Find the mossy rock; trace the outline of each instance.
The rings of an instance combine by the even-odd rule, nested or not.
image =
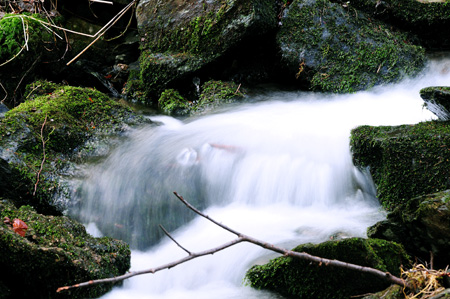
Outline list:
[[[246,278],[252,287],[274,291],[288,298],[348,298],[355,295],[359,295],[382,290],[388,287],[389,283],[373,276],[356,271],[324,265],[319,265],[291,257],[280,257],[272,260],[268,264],[253,266],[247,273]],[[374,239],[351,238],[338,241],[330,241],[319,244],[307,244],[296,247],[293,251],[304,252],[317,256],[330,259],[334,259],[359,265],[370,267],[389,272],[397,277],[400,273],[400,266],[410,264],[409,259],[402,246],[397,243]]]
[[[4,118],[0,119],[0,157],[21,173],[24,183],[35,182],[28,186],[28,194],[33,194],[33,200],[29,204],[37,208],[41,213],[46,205],[58,205],[50,202],[55,194],[59,192],[63,192],[62,187],[58,182],[58,177],[70,163],[82,160],[87,154],[83,146],[89,140],[102,137],[106,138],[123,131],[126,124],[135,125],[143,122],[143,118],[135,115],[130,109],[120,102],[109,98],[104,94],[94,89],[66,86],[44,81],[37,81],[28,87],[28,100],[6,113]],[[38,180],[37,189],[33,186]],[[58,207],[61,211],[65,207]]]
[[[141,42],[140,70],[130,74],[127,92],[139,96],[142,101],[155,105],[160,93],[167,89],[177,88],[181,85],[193,87],[192,80],[196,73],[209,67],[226,56],[236,58],[243,50],[239,47],[249,39],[257,41],[262,36],[276,30],[276,8],[275,1],[265,0],[204,1],[191,0],[182,2],[148,0],[140,2],[136,13]],[[219,77],[225,67],[220,70],[212,70],[213,74],[206,75],[215,78]]]
[[[404,299],[405,297],[403,289],[403,287],[398,285],[392,285],[387,288],[387,289],[362,297],[362,299]]]
[[[437,116],[441,120],[446,120],[444,121],[450,120],[450,87],[437,86],[435,87],[430,87],[424,88],[420,90],[420,97],[424,100],[425,104],[424,104],[426,108]]]
[[[377,195],[381,203],[387,210],[391,211],[398,206],[407,202],[412,198],[445,190],[450,188],[450,122],[428,121],[413,125],[387,126],[374,127],[370,126],[361,126],[351,130],[351,146],[354,164],[359,167],[369,169],[377,189]]]
[[[373,0],[361,0],[352,2],[340,1],[342,3],[346,3],[351,9],[355,8],[365,12],[375,18],[377,18],[411,33],[418,35],[424,44],[429,47],[438,48],[450,46],[450,40],[446,34],[442,34],[442,28],[447,28],[450,24],[450,8],[449,1],[443,0],[437,1],[419,0],[387,0],[383,1]]]
[[[277,37],[277,41],[281,50],[283,61],[291,78],[299,84],[309,84],[311,90],[343,93],[369,89],[376,85],[398,81],[404,77],[416,74],[423,68],[425,59],[423,48],[411,44],[406,35],[392,30],[381,22],[368,17],[363,13],[326,0],[297,0],[292,2],[282,20],[282,25]]]
[[[41,64],[45,61],[52,61],[62,53],[58,47],[57,40],[39,21],[43,21],[48,22],[41,15],[25,13],[23,14],[6,14],[0,21],[0,66],[0,79],[7,94],[5,95],[3,89],[0,89],[0,97],[12,105],[14,105],[21,101],[21,96],[25,88],[26,84],[32,82],[42,72],[43,68]],[[27,36],[27,41],[25,41],[24,31]]]
[[[158,101],[160,109],[165,113],[173,115],[181,115],[185,116],[192,115],[200,115],[211,111],[224,105],[233,103],[243,98],[244,96],[244,92],[240,91],[240,86],[232,82],[226,82],[218,80],[211,80],[204,83],[199,90],[200,92],[199,99],[192,102],[186,99],[176,90],[172,89],[168,89],[164,91]]]
[[[407,203],[397,206],[394,211],[387,214],[387,219],[376,224],[368,229],[368,236],[398,242],[403,244],[408,253],[422,261],[429,261],[431,257],[429,253],[433,254],[435,268],[446,268],[450,259],[450,190],[447,190],[429,195],[417,197],[410,200]]]
[[[0,278],[0,285],[4,285],[10,292],[12,296],[24,298],[87,298],[98,297],[111,289],[112,285],[107,284],[86,288],[74,289],[73,291],[57,294],[56,289],[60,287],[100,278],[106,278],[123,274],[130,268],[130,250],[126,243],[106,237],[100,238],[95,238],[86,233],[84,226],[63,216],[45,216],[38,214],[29,206],[23,206],[19,209],[4,200],[0,200],[0,252],[0,264],[2,271]],[[17,218],[25,222],[28,227],[24,237],[14,232],[11,224],[3,223],[6,216],[12,221]]]

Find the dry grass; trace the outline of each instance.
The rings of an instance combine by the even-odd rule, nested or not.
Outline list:
[[[401,277],[411,286],[409,295],[405,293],[405,298],[410,299],[414,299],[418,298],[423,299],[429,298],[445,290],[445,288],[442,283],[444,276],[450,276],[450,273],[447,271],[448,267],[444,270],[437,270],[427,269],[423,264],[417,264],[412,269],[406,270],[401,269]]]

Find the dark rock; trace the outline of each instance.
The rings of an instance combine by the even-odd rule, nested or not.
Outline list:
[[[348,298],[357,295],[380,291],[388,287],[390,283],[361,272],[324,265],[319,265],[291,257],[279,257],[262,266],[253,266],[247,273],[246,277],[252,287],[274,291],[289,298]],[[351,238],[339,241],[330,241],[315,245],[311,244],[301,245],[295,248],[294,251],[307,253],[324,258],[335,259],[363,266],[373,267],[397,276],[400,274],[400,265],[407,266],[410,260],[400,244],[374,239]]]
[[[441,120],[445,121],[450,120],[450,87],[428,87],[420,90],[420,94],[422,98],[425,102],[425,107],[437,116]]]
[[[141,39],[142,49],[139,72],[130,74],[130,79],[139,81],[135,84],[130,83],[129,93],[136,93],[135,89],[144,90],[142,100],[154,103],[162,91],[176,85],[189,84],[193,87],[191,83],[195,73],[211,67],[215,71],[205,76],[217,77],[239,63],[235,63],[243,53],[250,54],[245,58],[254,58],[260,45],[265,45],[267,40],[263,36],[273,33],[276,27],[276,12],[275,1],[264,0],[240,1],[166,1],[147,0],[139,3],[137,10],[137,21]]]
[[[450,40],[447,34],[442,34],[442,28],[448,28],[450,25],[450,8],[445,1],[433,1],[423,0],[419,1],[401,0],[367,0],[353,1],[349,2],[344,0],[339,0],[338,2],[346,5],[351,9],[357,9],[363,11],[371,16],[415,35],[419,38],[420,43],[429,49],[448,49],[450,46]]]
[[[397,206],[394,211],[389,213],[386,220],[378,223],[370,228],[368,232],[369,237],[378,238],[397,242],[403,244],[408,253],[418,258],[421,263],[430,262],[431,257],[433,257],[435,268],[445,268],[450,260],[450,190],[444,191],[425,196],[418,197],[410,200],[407,203]]]
[[[117,276],[125,273],[130,268],[130,251],[126,243],[108,238],[95,238],[87,234],[83,226],[65,217],[44,216],[36,213],[30,206],[22,206],[19,210],[5,200],[1,200],[0,205],[0,266],[2,270],[0,277],[0,289],[7,289],[11,296],[26,298],[88,298],[97,297],[111,289],[112,284],[105,284],[88,288],[81,288],[59,294],[55,293],[57,288],[95,279]],[[24,237],[14,232],[10,224],[3,221],[7,217],[12,220],[16,218],[25,222],[28,227]]]
[[[277,37],[277,41],[281,50],[283,61],[292,80],[296,79],[299,84],[308,83],[313,90],[332,92],[351,92],[368,89],[379,84],[398,81],[406,75],[416,75],[424,66],[424,50],[420,47],[411,44],[406,35],[392,30],[383,23],[367,17],[364,13],[327,0],[298,0],[292,2],[281,20],[282,25]]]

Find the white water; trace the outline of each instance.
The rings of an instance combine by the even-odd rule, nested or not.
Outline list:
[[[201,190],[191,193],[205,196],[208,206],[204,212],[213,218],[242,233],[288,248],[307,242],[321,242],[336,234],[365,237],[367,227],[384,218],[375,197],[371,180],[352,165],[349,144],[349,130],[359,125],[388,125],[411,124],[435,117],[422,107],[423,103],[418,90],[427,86],[450,85],[450,74],[443,71],[450,61],[436,61],[420,78],[366,92],[349,95],[325,96],[320,94],[279,92],[260,96],[264,101],[232,108],[224,112],[183,122],[163,116],[153,118],[166,124],[157,128],[148,128],[138,132],[107,161],[107,165],[91,170],[95,196],[110,201],[104,215],[114,216],[114,205],[120,212],[125,212],[121,201],[126,201],[126,194],[134,194],[140,185],[155,178],[143,172],[143,164],[178,164],[175,171],[167,170],[171,190],[166,189],[146,191],[153,196],[162,192],[177,191],[177,184],[187,184],[182,179],[192,173],[201,184]],[[213,255],[199,258],[171,269],[130,279],[103,297],[106,298],[278,298],[273,294],[254,290],[242,284],[245,273],[252,264],[264,262],[276,255],[251,244],[240,244]],[[193,252],[209,249],[231,240],[235,237],[202,218],[196,218],[172,233],[181,245]],[[184,252],[167,238],[145,251],[132,251],[132,271],[156,267],[185,256]],[[207,143],[234,146],[234,150],[211,148],[201,151]],[[187,148],[196,149],[191,155],[202,155],[199,159],[180,152]],[[153,189],[167,184],[154,182],[143,189]],[[193,166],[196,170],[190,173]]]

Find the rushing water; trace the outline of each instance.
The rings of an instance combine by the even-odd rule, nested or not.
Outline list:
[[[85,205],[78,215],[95,228],[94,223],[104,232],[109,231],[117,236],[122,236],[139,249],[132,252],[132,270],[152,268],[179,259],[186,253],[166,237],[158,241],[161,236],[157,223],[163,223],[182,246],[193,252],[213,248],[236,237],[188,211],[171,193],[177,191],[214,219],[242,233],[288,248],[307,242],[321,242],[336,236],[365,236],[367,227],[384,218],[375,196],[374,187],[370,177],[353,166],[349,146],[349,134],[351,129],[359,125],[393,125],[413,123],[434,118],[432,114],[422,108],[423,102],[418,94],[421,87],[450,84],[450,76],[446,70],[450,64],[449,60],[434,60],[424,74],[418,78],[356,94],[333,96],[309,93],[272,92],[257,96],[252,104],[235,106],[208,116],[181,121],[160,115],[150,118],[162,124],[138,130],[103,163],[90,169],[90,177],[85,182],[80,196]],[[213,255],[199,258],[171,269],[130,279],[109,293],[106,298],[278,298],[274,294],[253,290],[243,283],[245,272],[252,264],[264,262],[277,255],[251,244],[239,244]]]

